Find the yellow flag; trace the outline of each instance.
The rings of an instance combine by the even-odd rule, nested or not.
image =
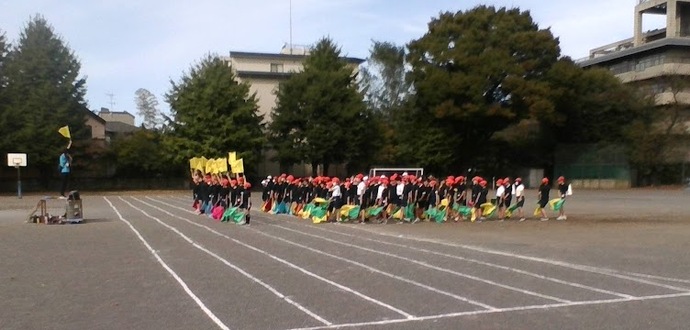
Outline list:
[[[236,152],[229,152],[228,157],[228,164],[232,165],[237,159]]]
[[[244,159],[237,159],[237,160],[231,163],[232,172],[236,174],[240,173],[244,173],[243,160]]]
[[[192,170],[196,169],[197,158],[196,157],[194,158],[189,159],[189,164],[191,170],[192,168]]]
[[[228,162],[226,158],[218,158],[217,161],[219,173],[223,173],[228,172]]]
[[[71,136],[70,131],[68,126],[63,126],[65,127],[61,127],[58,131],[60,134],[66,138],[71,139]]]

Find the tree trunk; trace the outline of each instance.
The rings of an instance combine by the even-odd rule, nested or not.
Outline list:
[[[323,166],[323,174],[326,176],[330,176],[328,171],[330,166],[330,164],[328,163],[324,163]]]
[[[316,162],[312,162],[311,164],[312,172],[312,177],[314,177],[318,176],[318,165],[320,165]]]

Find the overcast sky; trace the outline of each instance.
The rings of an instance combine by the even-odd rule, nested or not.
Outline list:
[[[231,51],[277,52],[289,41],[290,0],[164,0],[0,0],[0,28],[11,42],[17,40],[19,32],[32,15],[42,14],[80,59],[82,65],[81,74],[87,77],[87,99],[90,109],[110,107],[111,99],[107,94],[114,94],[114,109],[135,114],[134,93],[138,88],[146,88],[158,97],[163,110],[168,109],[162,97],[170,87],[170,79],[178,80],[182,73],[206,53],[226,54]],[[634,6],[637,0],[609,0],[549,1],[525,0],[503,1],[442,0],[292,0],[293,44],[310,44],[324,36],[329,36],[341,46],[345,55],[366,58],[372,39],[404,44],[423,35],[430,19],[442,11],[466,10],[481,4],[515,7],[530,11],[541,28],[549,27],[560,40],[563,54],[576,58],[587,56],[589,49],[632,36]],[[644,30],[662,26],[663,18],[645,16]]]

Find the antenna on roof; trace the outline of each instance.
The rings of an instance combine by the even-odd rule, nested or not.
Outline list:
[[[292,26],[292,0],[290,0],[289,3],[289,24],[290,42],[289,40],[290,55],[294,54],[293,53],[293,45]]]
[[[116,104],[114,100],[114,94],[111,92],[104,94],[109,97],[110,110],[112,111],[116,110],[114,108],[115,103]]]

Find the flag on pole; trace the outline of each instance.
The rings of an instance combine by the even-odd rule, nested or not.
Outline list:
[[[70,131],[68,126],[62,126],[58,131],[62,136],[66,138],[71,139],[71,136]]]
[[[238,159],[229,165],[231,165],[232,172],[236,174],[243,173],[244,173],[243,160],[244,159]]]
[[[236,152],[229,152],[228,157],[228,165],[229,163],[232,167],[232,163],[236,161],[237,159]]]

